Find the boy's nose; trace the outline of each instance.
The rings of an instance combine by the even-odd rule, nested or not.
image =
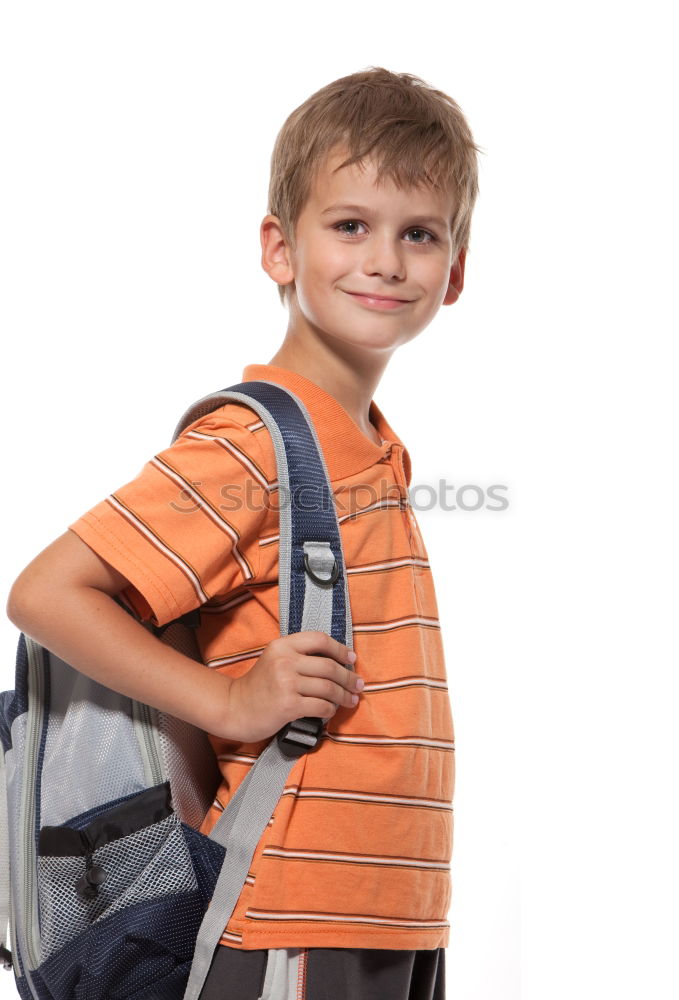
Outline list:
[[[365,255],[363,266],[365,273],[372,275],[380,275],[386,279],[403,278],[405,274],[405,264],[402,253],[389,238],[365,246]]]

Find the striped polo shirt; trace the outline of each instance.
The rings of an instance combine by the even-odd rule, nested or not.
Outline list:
[[[408,496],[412,470],[408,450],[372,400],[368,416],[382,444],[364,434],[342,406],[326,391],[298,373],[270,364],[246,365],[241,381],[271,380],[301,398],[315,426],[333,489],[346,565],[357,672],[366,682],[356,707],[340,707],[328,722],[318,747],[295,761],[275,811],[258,844],[243,889],[220,943],[245,950],[294,947],[416,949],[444,948],[449,944],[450,868],[453,841],[454,735],[437,604],[428,557]],[[277,468],[272,440],[256,410],[232,401],[188,426],[170,447],[152,457],[132,481],[118,489],[68,527],[131,582],[119,596],[142,618],[161,625],[200,607],[199,646],[205,665],[237,679],[252,667],[268,643],[279,636]],[[246,744],[210,736],[223,779],[200,830],[208,834],[270,739]]]

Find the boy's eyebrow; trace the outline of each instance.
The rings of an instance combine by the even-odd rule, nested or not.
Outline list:
[[[359,214],[369,214],[370,210],[363,206],[341,203],[336,203],[323,210],[320,214],[323,216],[338,211],[355,212]],[[423,216],[416,213],[411,213],[411,217],[423,223],[433,224],[437,224],[445,228],[447,224],[443,218],[436,216]]]

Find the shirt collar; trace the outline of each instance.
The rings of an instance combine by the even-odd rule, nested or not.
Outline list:
[[[408,451],[375,402],[371,400],[369,408],[369,419],[385,442],[381,446],[366,436],[339,402],[322,388],[298,373],[281,367],[268,364],[251,364],[244,367],[242,381],[269,381],[280,385],[297,395],[307,409],[316,429],[331,480],[341,479],[370,467],[381,460],[393,446],[401,449],[406,482],[409,487],[411,479],[411,463]]]

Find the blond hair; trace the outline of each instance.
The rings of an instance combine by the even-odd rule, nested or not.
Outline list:
[[[267,212],[278,217],[288,242],[295,249],[295,227],[311,191],[315,173],[333,150],[340,146],[351,154],[337,169],[360,161],[369,156],[375,160],[377,185],[387,176],[401,189],[423,185],[454,194],[455,211],[451,223],[451,236],[455,254],[463,247],[468,248],[472,213],[478,191],[477,147],[461,109],[449,96],[412,74],[392,72],[381,67],[372,67],[334,81],[314,93],[288,116],[277,136],[272,153]],[[278,285],[279,296],[285,306],[289,285]]]

